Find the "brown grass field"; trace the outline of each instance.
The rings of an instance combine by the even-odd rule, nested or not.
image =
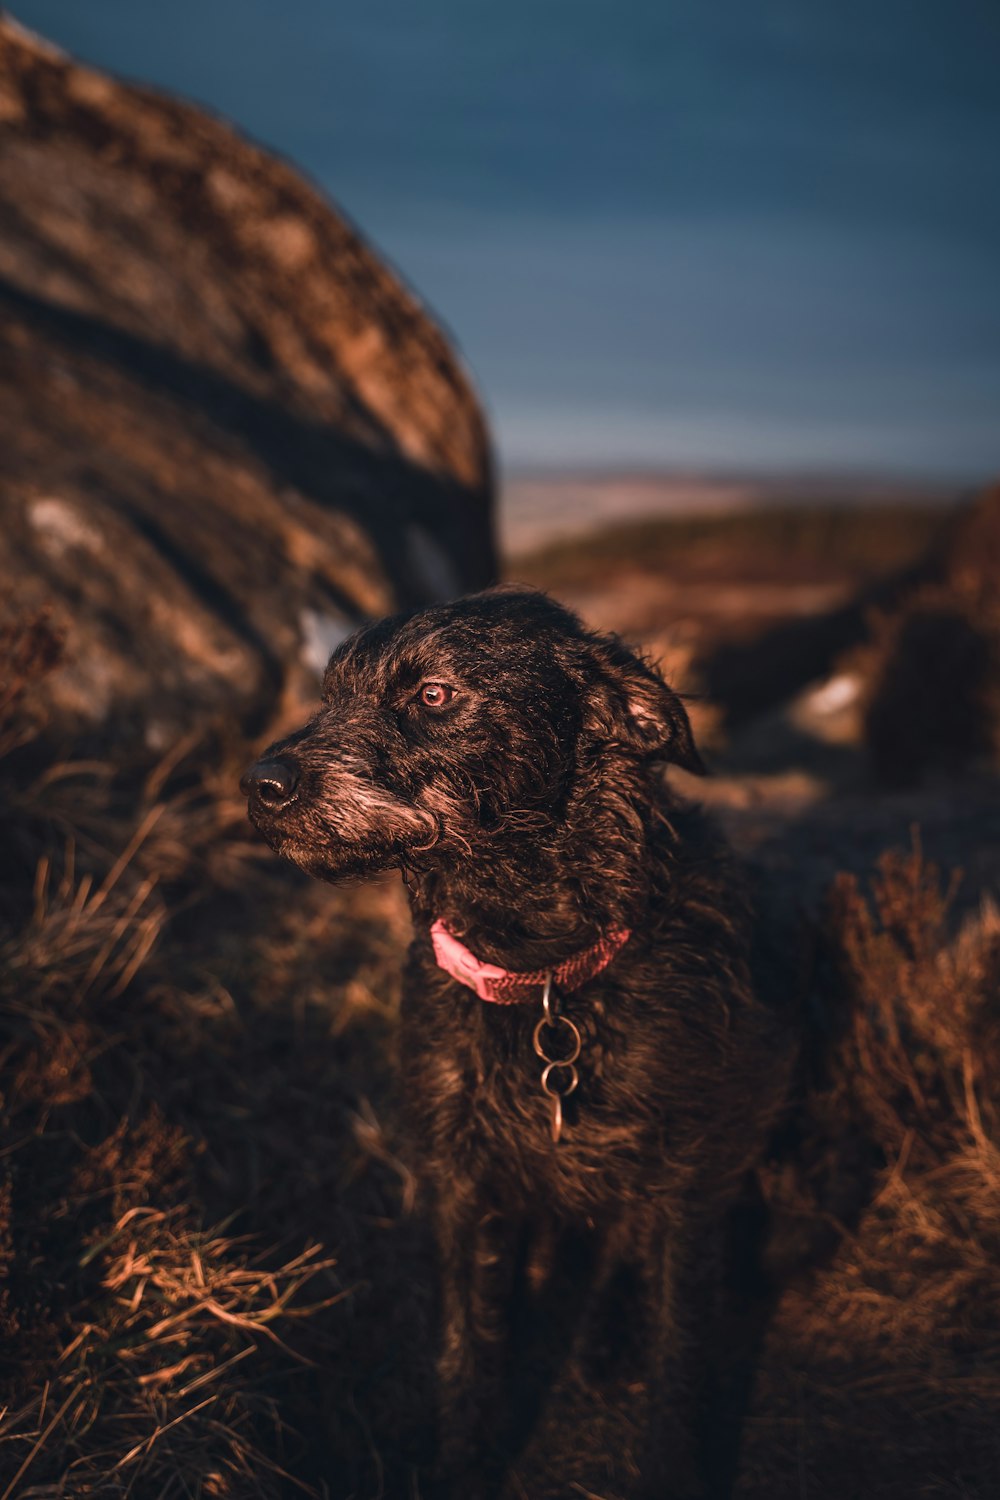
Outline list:
[[[11,618],[0,637],[0,999],[4,1066],[0,1150],[0,1500],[70,1497],[419,1497],[428,1430],[428,1245],[399,1145],[393,1063],[398,976],[409,920],[398,880],[328,889],[279,864],[251,833],[236,783],[254,748],[208,727],[146,764],[88,759],[35,715],[32,686],[73,648],[72,622]],[[770,1293],[759,1305],[760,1360],[745,1422],[737,1493],[741,1500],[993,1497],[1000,1493],[1000,912],[1000,782],[997,778],[1000,494],[957,518],[931,510],[766,512],[636,526],[513,561],[510,574],[552,589],[596,624],[640,640],[687,693],[717,774],[685,789],[708,800],[755,869],[762,907],[801,950],[805,1043],[801,1082],[762,1178],[773,1216]],[[546,1469],[546,1431],[577,1397],[571,1360],[540,1431],[509,1480],[511,1498],[590,1493]],[[610,1500],[627,1459],[627,1412],[588,1412],[580,1443],[605,1445]]]

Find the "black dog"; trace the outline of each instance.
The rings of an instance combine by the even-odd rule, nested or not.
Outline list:
[[[563,1348],[598,1375],[619,1343],[640,1344],[644,1439],[627,1481],[630,1492],[659,1496],[703,1494],[706,1481],[698,1434],[720,1278],[721,1229],[729,1206],[763,1144],[784,1090],[790,1049],[778,1008],[754,993],[749,964],[750,922],[725,851],[700,814],[670,794],[658,762],[702,770],[683,705],[657,674],[615,640],[586,632],[575,617],[539,593],[500,589],[363,628],[336,651],[325,674],[323,707],[304,729],[270,748],[243,780],[253,822],[275,849],[323,880],[402,866],[411,893],[415,935],[407,965],[402,1018],[403,1081],[420,1174],[433,1209],[441,1262],[442,1468],[462,1498],[485,1492],[524,1438],[524,1401],[510,1401],[512,1341],[525,1304],[572,1263],[587,1276]],[[571,1473],[561,1494],[609,1485],[609,1472]],[[614,1292],[618,1334],[600,1307]]]

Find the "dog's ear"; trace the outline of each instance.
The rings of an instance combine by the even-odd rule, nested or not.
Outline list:
[[[590,695],[585,729],[605,739],[623,743],[649,757],[668,761],[694,774],[705,775],[706,769],[695,744],[688,716],[681,700],[665,683],[659,673],[639,659],[617,640],[603,640],[595,653],[603,670]]]

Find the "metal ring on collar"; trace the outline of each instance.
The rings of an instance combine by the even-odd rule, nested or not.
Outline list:
[[[572,1062],[548,1062],[541,1076],[541,1089],[549,1097],[565,1098],[574,1092],[578,1085],[579,1081],[578,1071]],[[567,1086],[563,1088],[550,1086],[550,1076],[555,1068],[568,1067],[571,1075]]]
[[[574,1064],[579,1057],[582,1049],[582,1038],[579,1029],[571,1019],[564,1015],[557,1015],[550,1021],[543,1016],[536,1024],[533,1034],[533,1045],[535,1053],[546,1062],[550,1064]],[[542,1033],[546,1026],[553,1029],[557,1026],[567,1027],[571,1035],[571,1049],[565,1057],[554,1058],[549,1055],[542,1045]]]

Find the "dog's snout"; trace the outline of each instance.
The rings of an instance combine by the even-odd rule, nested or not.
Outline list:
[[[264,759],[253,765],[241,779],[240,790],[247,797],[256,799],[268,807],[276,809],[291,799],[298,785],[298,772],[296,767],[284,760]]]

